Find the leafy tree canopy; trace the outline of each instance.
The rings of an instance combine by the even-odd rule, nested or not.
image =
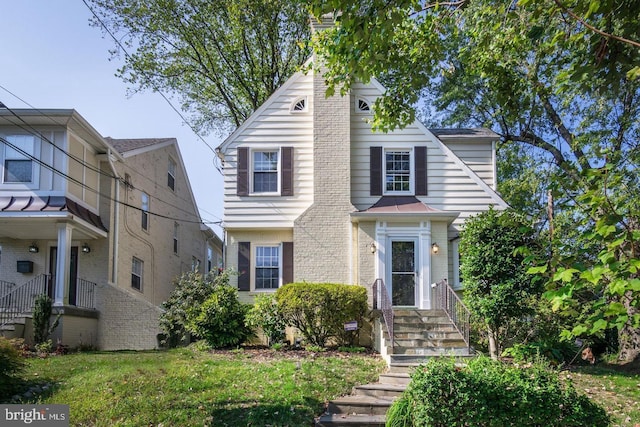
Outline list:
[[[640,354],[640,290],[637,260],[640,249],[640,225],[638,170],[640,163],[640,0],[573,0],[465,0],[428,3],[416,0],[385,1],[311,0],[315,16],[336,11],[337,26],[314,36],[313,42],[327,69],[325,76],[331,88],[346,92],[354,82],[379,78],[389,90],[374,103],[374,128],[387,131],[413,122],[417,101],[427,99],[429,111],[443,111],[441,122],[452,126],[489,126],[501,136],[501,159],[530,161],[534,169],[513,167],[505,174],[515,182],[535,177],[551,191],[566,227],[556,228],[548,258],[536,273],[548,275],[549,296],[558,310],[581,311],[580,327],[568,332],[569,336],[614,326],[620,330],[621,356],[626,361]],[[542,188],[528,200],[518,200],[519,190],[500,188],[512,205],[528,204],[530,212],[540,211]],[[590,304],[578,297],[589,286]],[[533,183],[520,183],[523,190]]]
[[[241,0],[89,0],[96,17],[92,20],[93,25],[107,30],[119,40],[112,55],[124,54],[125,64],[117,74],[130,85],[131,90],[153,90],[177,96],[181,100],[183,110],[191,113],[194,125],[204,130],[215,130],[222,134],[238,126],[274,92],[309,57],[305,45],[309,33],[308,12],[297,1]]]

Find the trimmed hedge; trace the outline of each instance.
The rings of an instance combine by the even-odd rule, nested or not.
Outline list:
[[[331,338],[335,339],[339,345],[353,345],[357,337],[357,331],[344,331],[344,323],[357,320],[359,327],[367,310],[367,291],[363,286],[329,283],[292,283],[279,288],[276,293],[276,300],[281,314],[284,318],[286,323],[299,329],[308,344],[324,347]]]
[[[400,399],[396,400],[387,415],[387,427],[424,427],[503,426],[556,426],[560,427],[609,426],[610,420],[604,409],[592,402],[584,395],[578,394],[571,384],[563,386],[557,373],[539,361],[528,368],[520,368],[482,357],[471,361],[466,368],[457,367],[454,360],[434,360],[414,371],[410,384]]]

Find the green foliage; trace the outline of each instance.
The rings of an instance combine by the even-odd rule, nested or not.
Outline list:
[[[203,303],[198,312],[190,315],[186,325],[186,329],[204,340],[213,348],[220,348],[236,346],[241,344],[253,333],[245,324],[245,317],[249,306],[238,301],[237,289],[229,285],[216,285],[211,293]]]
[[[342,352],[353,353],[363,353],[367,350],[366,349],[365,347],[357,346],[340,346],[339,348],[338,346],[338,351]]]
[[[52,307],[52,300],[45,294],[41,294],[36,297],[33,312],[33,317],[34,341],[36,345],[44,343],[48,340],[49,335],[53,332],[58,325],[61,314],[57,315],[53,323],[51,325]]]
[[[535,249],[536,242],[533,232],[522,218],[510,210],[499,211],[491,209],[468,219],[465,223],[460,242],[461,266],[461,275],[465,286],[464,301],[474,316],[482,320],[489,332],[491,339],[495,339],[497,348],[491,350],[494,357],[500,354],[500,343],[506,339],[504,328],[510,320],[534,313],[534,297],[541,292],[540,281],[526,273],[523,254]]]
[[[357,337],[357,331],[344,331],[344,323],[355,320],[361,325],[362,319],[367,309],[367,293],[364,287],[352,285],[325,283],[292,283],[279,288],[276,293],[276,299],[281,312],[287,323],[299,329],[304,338],[309,344],[324,347],[329,339],[334,338],[338,340],[338,344],[352,345]]]
[[[191,319],[198,315],[201,309],[202,305],[211,294],[216,286],[221,285],[228,285],[230,272],[225,271],[218,275],[211,273],[204,276],[200,274],[192,272],[184,273],[177,281],[174,288],[167,301],[163,302],[162,307],[164,311],[160,317],[160,327],[164,335],[162,342],[170,347],[174,347],[188,342],[189,336],[186,326]]]
[[[21,354],[12,341],[4,337],[0,336],[0,401],[3,401],[12,395],[21,381],[20,375],[24,368],[24,360]]]
[[[249,328],[254,329],[261,328],[268,340],[268,344],[272,346],[277,343],[282,342],[285,338],[285,332],[286,324],[284,319],[280,313],[278,307],[274,294],[262,294],[257,296],[254,303],[249,310],[245,319],[245,323]]]
[[[122,44],[115,47],[112,56],[121,56],[123,45],[129,53],[124,57],[125,65],[117,72],[134,93],[139,90],[154,90],[177,95],[182,102],[182,109],[191,113],[195,125],[205,130],[212,127],[222,134],[238,126],[296,71],[310,54],[303,42],[309,35],[308,11],[296,1],[238,0],[203,1],[199,0],[151,1],[124,0],[91,0],[90,4],[97,17],[92,20],[92,25],[101,29],[105,26]]]
[[[391,411],[386,425],[437,426],[506,426],[510,425],[525,426],[606,426],[610,424],[610,418],[603,409],[575,390],[571,385],[563,386],[557,373],[541,363],[534,363],[529,369],[510,366],[485,358],[476,358],[464,368],[457,367],[454,360],[435,360],[415,370],[409,386],[395,408]]]

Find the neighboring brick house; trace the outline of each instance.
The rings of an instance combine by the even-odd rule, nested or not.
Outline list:
[[[429,309],[433,306],[431,284],[445,278],[455,285],[459,282],[457,240],[460,229],[466,218],[493,205],[503,209],[507,205],[496,192],[495,134],[487,129],[430,130],[417,121],[404,129],[386,133],[374,133],[368,123],[374,101],[385,89],[377,82],[354,85],[347,96],[325,96],[325,84],[320,74],[298,72],[281,87],[243,124],[217,148],[224,165],[224,227],[226,235],[225,266],[238,270],[237,284],[242,300],[251,301],[255,294],[272,291],[291,281],[335,282],[367,286],[373,304],[372,282],[383,278],[395,306]]]
[[[0,333],[31,338],[30,323],[19,304],[31,301],[24,296],[47,291],[52,298],[57,311],[64,313],[53,338],[71,347],[89,345],[104,349],[147,349],[157,347],[159,306],[171,293],[174,279],[185,271],[202,271],[219,266],[222,253],[222,242],[200,219],[176,139],[118,139],[104,138],[74,110],[0,109],[0,326]],[[2,313],[14,312],[14,319]]]

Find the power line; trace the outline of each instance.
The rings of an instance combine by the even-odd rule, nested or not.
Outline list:
[[[8,121],[17,127],[34,136],[36,136],[47,142],[61,152],[74,160],[83,166],[99,174],[115,180],[118,182],[123,182],[123,178],[105,172],[100,169],[73,155],[57,145],[28,123],[13,110],[0,102],[4,109],[6,109],[14,116],[27,126],[29,129],[11,120]],[[53,124],[57,124],[54,119],[42,111],[36,108],[1,85],[1,88],[24,103],[40,113],[45,117],[51,120]],[[158,197],[154,196],[154,200],[160,201],[166,205],[172,207],[189,215],[193,214],[179,207]],[[134,169],[130,170],[144,178],[155,185],[155,181],[139,172]],[[140,191],[142,190],[128,183],[131,188]],[[222,221],[217,215],[207,212],[210,215]],[[218,224],[218,221],[208,221],[208,223],[214,224]],[[183,201],[188,202],[188,200],[181,198]]]
[[[155,92],[159,93],[162,97],[173,110],[193,132],[210,150],[215,156],[216,152],[196,130],[194,126],[185,118],[181,111],[176,108],[169,99],[152,80],[148,78],[147,74],[142,70],[137,70],[145,76]],[[128,59],[133,59],[124,46],[120,41],[111,31],[99,16],[87,2],[86,0],[82,0],[85,5],[94,17],[122,51]]]
[[[77,179],[54,167],[25,151],[0,135],[0,141],[22,155],[37,163],[43,167],[71,181],[101,197],[103,197],[113,202],[148,214],[157,217],[185,223],[203,224],[203,220],[195,221],[173,217],[148,210],[144,210],[141,208],[113,198],[109,195],[100,192]],[[216,224],[213,221],[212,224]]]

